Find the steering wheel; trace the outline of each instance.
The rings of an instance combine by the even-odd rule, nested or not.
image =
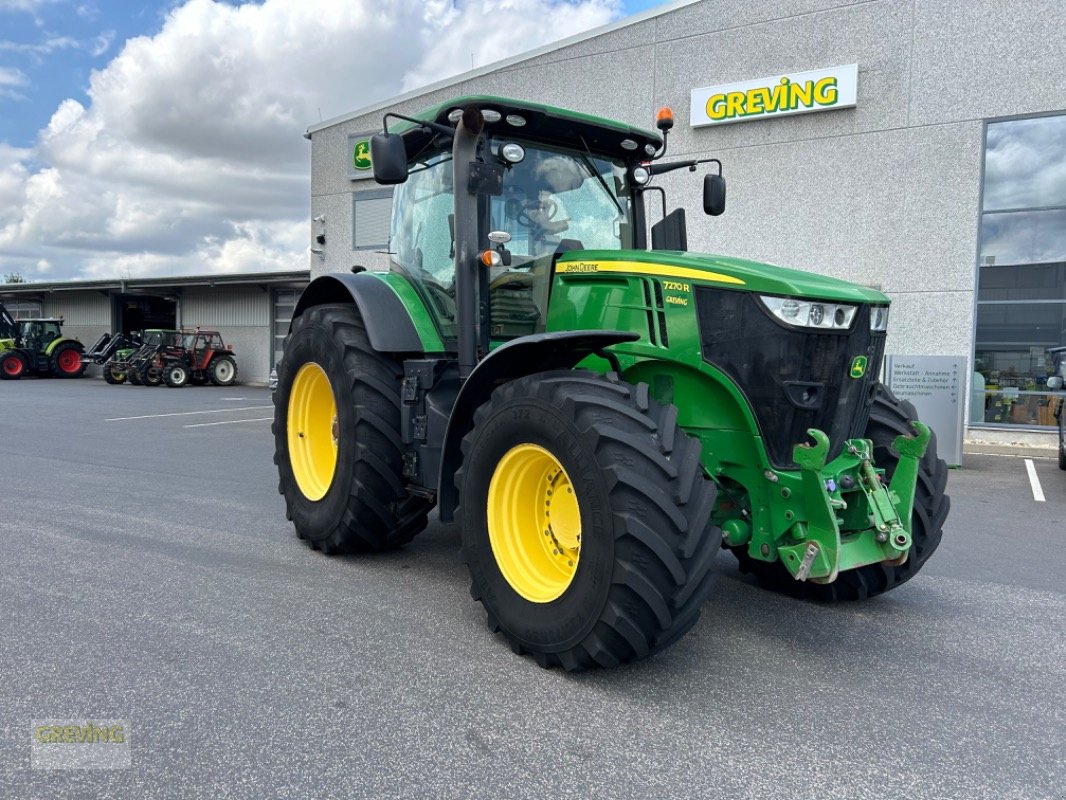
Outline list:
[[[550,198],[546,200],[527,200],[523,202],[519,211],[515,217],[517,222],[527,228],[540,227],[546,222],[554,219],[558,211],[558,205],[555,200]],[[530,215],[535,214],[536,218]]]

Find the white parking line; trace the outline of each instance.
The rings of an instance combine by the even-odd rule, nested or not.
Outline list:
[[[1025,462],[1035,502],[1045,502],[1045,497],[1032,459],[1026,458]]]
[[[184,428],[194,428],[242,423],[250,422],[273,421],[273,416],[268,418],[263,418],[247,419],[215,422],[183,425]]]
[[[243,407],[185,412],[178,412],[159,414],[106,419],[103,421],[122,421],[182,416],[202,414],[221,413],[250,410],[263,410],[273,408],[273,406],[257,406],[255,407]]]

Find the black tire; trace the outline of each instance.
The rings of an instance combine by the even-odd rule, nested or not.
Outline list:
[[[82,358],[85,349],[79,344],[74,342],[65,342],[57,346],[51,355],[50,366],[50,372],[53,377],[70,379],[79,378],[84,374],[87,364]],[[72,369],[65,369],[62,365],[70,364]]]
[[[629,385],[613,374],[605,376],[585,371],[556,371],[532,375],[500,386],[475,414],[474,425],[462,442],[463,464],[454,479],[461,495],[457,521],[462,534],[462,552],[472,578],[471,595],[485,606],[490,630],[504,634],[514,652],[531,654],[542,667],[561,666],[568,670],[615,666],[655,653],[677,640],[695,624],[711,582],[711,569],[720,548],[721,531],[709,523],[717,489],[705,478],[700,463],[700,444],[677,427],[677,408],[650,401],[647,384]],[[487,508],[489,487],[501,458],[519,444],[533,444],[549,452],[573,479],[580,509],[580,551],[573,577],[554,600],[531,603],[503,576],[490,540]]]
[[[230,386],[236,383],[238,372],[236,362],[231,356],[226,355],[213,358],[207,369],[208,375],[212,383],[217,386]]]
[[[184,364],[172,364],[164,368],[163,373],[163,379],[167,386],[173,388],[182,388],[188,384],[190,377],[190,371]]]
[[[26,373],[28,369],[28,365],[24,357],[18,351],[10,351],[0,355],[0,378],[7,380],[17,380],[23,377]]]
[[[162,368],[149,365],[140,373],[140,376],[142,385],[155,387],[160,386],[163,382],[163,372]]]
[[[948,474],[947,464],[937,457],[937,436],[933,433],[920,464],[912,520],[912,545],[907,561],[901,565],[874,564],[843,572],[830,585],[795,580],[780,562],[766,562],[751,558],[745,547],[731,548],[738,559],[741,571],[753,574],[764,587],[799,598],[831,602],[864,599],[882,594],[901,585],[917,574],[941,542],[943,525],[950,509],[950,497],[945,494]],[[870,419],[864,436],[873,442],[875,464],[886,469],[886,479],[892,479],[900,455],[891,448],[897,435],[914,435],[909,422],[918,418],[916,409],[910,402],[898,400],[886,386],[880,384],[875,388]]]
[[[113,372],[111,362],[105,362],[102,367],[102,376],[106,383],[112,385],[116,385],[125,381],[125,375],[122,373],[117,373]],[[121,374],[122,376],[121,380],[116,377],[116,374]]]
[[[403,373],[401,362],[372,349],[363,321],[353,305],[335,304],[313,307],[294,320],[284,359],[279,368],[279,387],[274,394],[275,414],[272,428],[275,438],[274,460],[279,472],[279,491],[285,499],[287,517],[293,522],[297,535],[313,548],[325,553],[382,551],[404,545],[427,526],[428,501],[408,494],[403,476],[403,448],[400,432],[400,392]],[[337,408],[338,456],[334,478],[324,497],[314,502],[307,499],[298,486],[290,461],[288,441],[289,396],[297,371],[307,363],[318,363],[329,379]]]
[[[133,368],[129,368],[126,374],[130,384],[139,386],[142,385],[141,375],[139,371]]]

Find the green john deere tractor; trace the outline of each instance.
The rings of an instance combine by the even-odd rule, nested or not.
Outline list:
[[[916,574],[939,544],[948,508],[945,463],[936,457],[935,436],[879,382],[889,298],[870,288],[737,258],[689,253],[683,208],[668,214],[655,176],[702,162],[663,159],[673,117],[661,111],[656,132],[543,105],[493,97],[463,97],[410,117],[389,113],[371,146],[375,179],[394,186],[390,272],[327,275],[312,281],[298,302],[278,376],[274,430],[281,493],[298,536],[326,554],[402,546],[423,529],[434,505],[443,521],[457,521],[474,597],[485,606],[490,628],[542,665],[573,669],[617,665],[663,649],[690,629],[700,614],[721,546],[770,590],[827,601],[863,599],[895,588]],[[717,216],[725,206],[720,163],[703,184],[704,211]],[[661,194],[663,214],[649,229],[648,218]]]
[[[62,319],[44,319],[14,320],[4,305],[0,302],[0,378],[11,380],[18,379],[28,374],[69,378],[78,378],[85,372],[86,364],[83,360],[84,347],[79,340],[62,336]]]

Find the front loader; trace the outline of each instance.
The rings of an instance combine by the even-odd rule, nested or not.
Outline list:
[[[668,212],[656,176],[713,163],[703,185],[703,210],[714,217],[724,209],[725,184],[718,161],[664,160],[673,116],[661,110],[655,132],[552,107],[496,97],[463,97],[410,117],[389,113],[371,144],[375,179],[394,187],[390,271],[326,275],[311,282],[297,304],[278,377],[273,428],[281,492],[298,536],[323,553],[378,551],[403,545],[423,529],[434,505],[444,522],[457,521],[474,597],[515,652],[570,670],[621,664],[664,649],[694,626],[709,588],[717,552],[725,546],[760,583],[775,591],[829,602],[867,598],[895,588],[915,575],[939,544],[948,508],[945,462],[937,458],[935,435],[879,381],[890,300],[880,292],[834,279],[737,258],[688,252],[684,209]]]
[[[59,318],[41,318],[16,321],[0,302],[0,378],[14,380],[27,375],[51,376],[63,378],[78,378],[84,373],[85,365],[82,360],[84,348],[79,340],[62,336],[63,319]]]

